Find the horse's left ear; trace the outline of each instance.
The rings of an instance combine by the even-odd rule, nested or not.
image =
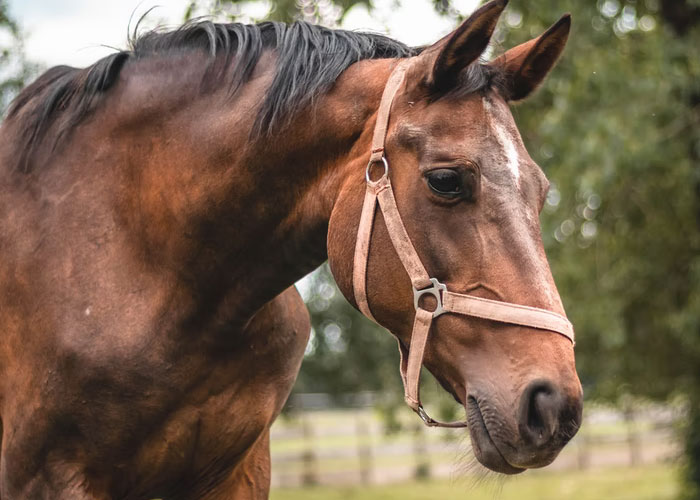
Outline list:
[[[422,55],[422,59],[428,63],[428,75],[426,82],[431,90],[439,93],[449,91],[457,85],[461,72],[480,57],[488,45],[500,15],[506,6],[509,0],[492,0],[479,8],[454,31],[425,50]]]
[[[502,67],[505,71],[505,93],[504,98],[508,101],[515,101],[523,99],[535,90],[556,63],[564,48],[568,38],[571,22],[570,14],[566,14],[539,37],[524,43],[509,50],[489,64]]]

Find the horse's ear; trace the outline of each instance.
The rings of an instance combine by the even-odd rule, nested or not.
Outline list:
[[[425,55],[432,64],[432,69],[428,77],[428,84],[432,90],[439,92],[445,92],[451,89],[457,84],[460,73],[480,56],[488,45],[499,17],[509,0],[492,0],[478,9],[454,31],[424,51]]]
[[[515,101],[523,99],[535,90],[556,63],[564,48],[568,38],[571,22],[570,14],[566,14],[539,37],[512,48],[489,64],[502,67],[505,71],[505,93],[504,98],[509,101]]]

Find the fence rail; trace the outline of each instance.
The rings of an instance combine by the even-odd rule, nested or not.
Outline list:
[[[369,406],[348,409],[320,409],[297,411],[291,416],[281,416],[272,428],[272,487],[285,487],[315,484],[383,484],[415,478],[444,477],[457,477],[470,473],[475,463],[470,451],[468,433],[463,429],[428,429],[416,422],[410,412],[401,415],[402,430],[393,434],[386,434],[381,418]],[[679,453],[679,444],[674,428],[680,411],[662,407],[644,406],[623,411],[605,407],[597,407],[587,411],[581,430],[549,468],[563,470],[616,465],[656,463],[675,459]]]

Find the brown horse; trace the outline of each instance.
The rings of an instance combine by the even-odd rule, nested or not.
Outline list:
[[[524,148],[507,104],[529,95],[555,63],[566,42],[570,22],[566,16],[540,37],[509,51],[489,65],[478,62],[506,2],[495,0],[479,9],[455,31],[429,48],[411,49],[386,37],[327,29],[302,23],[256,25],[193,23],[171,33],[149,33],[132,42],[132,50],[114,54],[85,69],[51,68],[17,98],[0,132],[0,416],[1,420],[0,499],[184,498],[265,498],[269,487],[269,428],[293,384],[307,338],[308,317],[289,285],[328,258],[341,291],[354,303],[353,257],[365,189],[365,173],[382,93],[399,60],[407,64],[405,79],[393,99],[385,145],[396,202],[407,233],[425,268],[452,291],[564,313],[542,246],[538,218],[549,183]],[[542,329],[447,313],[435,319],[425,349],[424,364],[467,411],[476,456],[486,467],[509,474],[550,463],[580,425],[582,395],[570,340]],[[367,255],[365,293],[372,315],[408,348],[416,312],[408,276],[393,246],[381,212],[376,212]]]

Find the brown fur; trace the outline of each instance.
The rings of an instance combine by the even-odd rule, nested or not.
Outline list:
[[[31,156],[39,167],[24,175],[15,167],[22,111],[3,124],[0,137],[0,412],[3,428],[0,461],[0,496],[6,500],[30,498],[265,498],[269,483],[268,428],[284,403],[299,368],[310,325],[297,293],[285,288],[328,258],[342,292],[351,299],[352,252],[364,189],[364,170],[380,94],[396,60],[371,60],[354,63],[314,105],[296,113],[292,124],[268,139],[249,141],[257,107],[272,76],[275,60],[268,51],[257,64],[251,79],[232,99],[225,89],[201,94],[199,82],[205,63],[198,52],[181,52],[164,60],[146,59],[125,66],[104,100],[59,149],[42,142]],[[454,290],[562,311],[540,241],[537,215],[547,188],[546,178],[525,152],[503,97],[493,91],[437,96],[428,87],[440,44],[416,59],[409,85],[397,95],[386,143],[398,205],[412,240],[427,269]],[[549,463],[571,436],[580,422],[581,391],[569,342],[557,335],[462,317],[439,317],[426,349],[426,365],[465,407],[477,400],[485,427],[471,431],[479,460],[504,473]],[[381,221],[377,221],[369,258],[368,297],[376,318],[406,344],[413,312],[410,288]],[[546,443],[532,444],[519,428],[521,398],[530,383],[545,379],[562,397],[562,410]],[[448,205],[429,192],[422,174],[439,164],[475,168],[482,186],[475,201]],[[513,137],[520,157],[520,184],[511,183],[494,123]],[[440,71],[462,71],[465,61],[458,58]]]

